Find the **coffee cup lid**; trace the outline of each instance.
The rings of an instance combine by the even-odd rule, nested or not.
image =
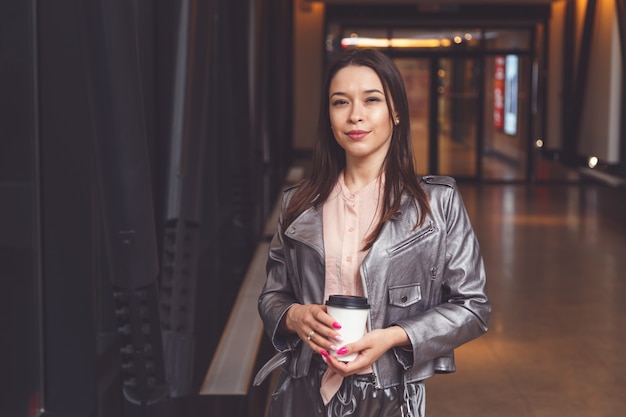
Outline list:
[[[330,295],[326,305],[334,307],[338,307],[352,309],[369,309],[368,299],[364,297],[344,295]]]

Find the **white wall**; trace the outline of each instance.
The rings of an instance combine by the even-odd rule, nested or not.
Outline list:
[[[562,130],[562,114],[563,84],[562,80],[563,66],[563,42],[565,10],[566,0],[562,0],[552,4],[552,18],[549,26],[549,41],[548,68],[546,84],[547,91],[546,106],[546,136],[544,140],[547,150],[561,150],[563,145]]]
[[[595,155],[603,162],[612,163],[619,163],[620,124],[622,84],[621,80],[623,72],[621,57],[619,30],[614,1],[599,1],[597,5],[595,28],[592,39],[589,71],[584,99],[583,111],[579,142],[579,153],[586,156]]]

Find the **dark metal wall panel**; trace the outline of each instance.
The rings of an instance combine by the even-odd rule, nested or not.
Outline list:
[[[95,416],[178,415],[203,414],[194,397],[218,341],[267,216],[289,165],[291,105],[291,0],[188,0],[192,11],[183,97],[184,140],[180,148],[184,170],[172,169],[173,119],[175,108],[176,40],[179,27],[179,10],[184,1],[164,2],[110,0],[15,2],[24,8],[2,6],[2,43],[19,40],[23,56],[12,50],[14,67],[1,66],[2,81],[17,100],[4,104],[3,121],[10,116],[12,141],[10,151],[1,153],[0,197],[16,197],[5,193],[8,180],[25,184],[26,189],[12,210],[23,214],[1,238],[15,236],[22,240],[23,253],[0,249],[0,271],[13,271],[16,279],[29,284],[17,292],[32,316],[20,322],[25,328],[31,368],[21,368],[27,387],[20,391],[18,411],[40,408],[49,416],[91,415]],[[188,309],[190,320],[172,320],[173,327],[186,327],[190,350],[173,349],[175,354],[140,363],[144,375],[137,375],[137,363],[131,356],[147,358],[142,340],[159,334],[158,294],[161,290],[169,222],[193,226],[195,238],[187,241],[189,228],[182,230],[174,248],[190,264],[180,269],[189,281],[171,287],[181,292],[178,307]],[[191,381],[160,406],[152,388],[162,386],[158,371],[168,363]],[[168,182],[178,174],[187,174],[178,213],[172,217],[167,201],[173,194]],[[36,310],[38,281],[42,286],[42,315]],[[41,251],[41,282],[37,279],[39,247]],[[41,231],[37,231],[36,213],[41,213]],[[157,373],[147,386],[149,368]],[[192,350],[201,355],[186,355]]]
[[[49,413],[87,415],[94,414],[96,407],[95,383],[94,304],[94,253],[91,243],[95,228],[92,152],[86,92],[78,43],[80,38],[79,19],[72,0],[38,2],[37,14],[38,54],[40,134],[42,223],[41,239],[43,283],[43,352],[44,391],[42,395],[43,406]]]
[[[158,302],[158,286],[159,258],[157,252],[156,226],[154,214],[153,184],[147,135],[149,122],[146,110],[152,78],[147,70],[145,56],[151,54],[152,32],[142,33],[152,26],[151,21],[145,22],[143,16],[150,16],[151,8],[141,2],[133,3],[122,0],[109,0],[82,5],[81,49],[88,94],[93,152],[98,201],[98,222],[103,233],[99,240],[103,245],[107,269],[101,276],[112,283],[112,294],[97,294],[102,297],[114,297],[121,362],[118,366],[123,380],[122,390],[125,400],[134,405],[143,406],[157,406],[167,397],[168,391],[165,380]]]
[[[40,282],[37,237],[37,178],[36,157],[37,113],[35,97],[36,81],[34,64],[35,54],[35,32],[33,16],[34,0],[15,2],[0,2],[0,276],[3,286],[0,296],[0,326],[3,342],[0,347],[0,415],[13,416],[27,415],[28,409],[37,406],[40,398],[40,346],[39,321],[41,314],[38,292]]]
[[[205,20],[210,14],[210,5],[200,1],[182,1],[178,13],[172,84],[168,162],[165,170],[167,174],[165,185],[163,240],[161,256],[161,307],[166,369],[171,397],[181,397],[195,394],[197,390],[193,381],[195,361],[195,329],[199,252],[199,236],[202,225],[211,221],[203,213],[202,197],[206,182],[206,163],[205,154],[209,143],[208,126],[209,79],[211,56],[211,27]]]

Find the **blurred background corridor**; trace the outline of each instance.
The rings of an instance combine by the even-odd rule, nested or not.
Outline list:
[[[306,175],[315,141],[322,72],[328,60],[345,48],[377,47],[392,57],[401,71],[408,91],[417,174],[452,175],[458,182],[483,250],[494,309],[488,334],[456,351],[458,373],[434,377],[427,382],[428,417],[612,417],[626,415],[625,297],[626,245],[626,0],[172,0],[4,0],[0,5],[0,277],[6,286],[0,293],[0,417],[263,416],[274,379],[252,388],[252,375],[273,353],[256,312],[256,298],[263,282],[268,243],[275,229],[276,205],[283,188]]]

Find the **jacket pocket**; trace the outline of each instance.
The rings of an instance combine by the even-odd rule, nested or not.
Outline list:
[[[414,304],[418,302],[422,299],[421,290],[420,284],[409,284],[398,286],[390,287],[388,291],[389,299],[389,304],[394,306],[401,307],[406,307]]]

